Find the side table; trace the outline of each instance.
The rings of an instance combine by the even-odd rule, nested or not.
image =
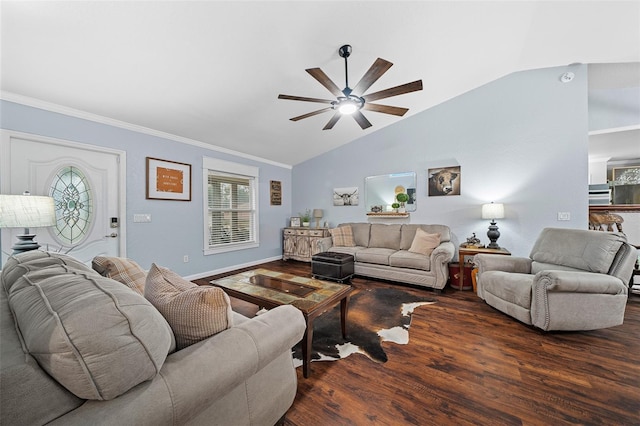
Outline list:
[[[464,257],[470,255],[475,255],[481,253],[493,254],[502,255],[512,255],[509,251],[503,248],[496,249],[486,248],[459,247],[459,262],[461,271],[464,265]],[[461,273],[459,279],[459,289],[462,290],[464,282],[464,274]]]

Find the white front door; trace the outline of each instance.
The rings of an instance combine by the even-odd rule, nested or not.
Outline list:
[[[125,229],[124,180],[124,152],[21,133],[2,131],[2,194],[17,194],[28,191],[33,195],[46,195],[54,197],[56,206],[57,226],[29,230],[36,235],[36,240],[44,250],[67,253],[88,264],[95,255],[125,256],[125,247],[123,235]],[[23,229],[2,229],[3,265],[7,256],[12,252],[11,248],[17,240],[16,235],[23,233]]]

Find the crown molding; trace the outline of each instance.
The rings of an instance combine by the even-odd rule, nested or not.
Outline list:
[[[633,125],[629,126],[603,129],[599,130],[589,131],[588,134],[590,136],[605,134],[621,132],[627,131],[640,130],[640,125]]]
[[[277,162],[267,159],[236,151],[203,142],[183,137],[141,126],[87,112],[33,98],[5,91],[0,91],[0,99],[10,102],[82,119],[112,126],[173,141],[198,147],[204,149],[218,152],[287,169],[292,169],[292,165]]]

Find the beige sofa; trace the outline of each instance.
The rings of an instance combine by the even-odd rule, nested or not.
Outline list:
[[[455,252],[454,244],[450,241],[451,235],[449,227],[444,225],[398,224],[344,223],[337,227],[350,226],[352,231],[355,247],[335,246],[332,237],[327,237],[318,241],[318,250],[352,254],[355,260],[354,267],[355,274],[365,276],[413,284],[440,290],[446,285],[449,275],[448,263],[452,260]],[[440,244],[428,255],[417,253],[410,251],[418,228],[430,234],[440,234]]]
[[[119,282],[106,278],[70,257],[34,251],[9,258],[1,275],[0,304],[1,360],[0,371],[0,425],[273,425],[284,416],[294,399],[298,385],[290,348],[302,339],[305,326],[302,312],[290,306],[279,307],[251,320],[233,313],[234,326],[176,352],[173,331],[163,317],[144,297]]]
[[[476,255],[474,261],[478,268],[477,281],[477,293],[486,303],[526,324],[545,330],[590,330],[622,325],[627,301],[627,288],[637,256],[635,248],[628,244],[624,235],[613,233],[574,229],[544,228],[538,237],[528,258],[483,254]]]

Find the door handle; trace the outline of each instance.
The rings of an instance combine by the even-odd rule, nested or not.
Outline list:
[[[106,238],[115,238],[119,235],[118,234],[114,232],[109,235],[105,235]]]

